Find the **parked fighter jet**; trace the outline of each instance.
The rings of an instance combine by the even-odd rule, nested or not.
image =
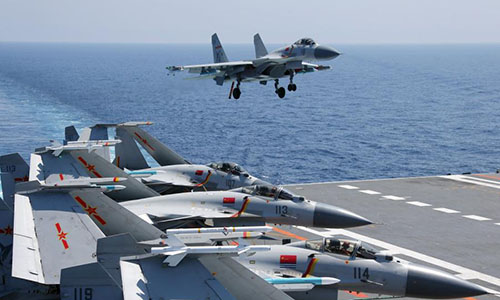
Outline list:
[[[16,210],[22,210],[16,216],[13,269],[12,275],[36,283],[40,287],[56,286],[55,292],[60,292],[61,299],[156,299],[160,298],[177,299],[186,297],[192,299],[206,298],[222,300],[249,300],[256,296],[266,300],[293,300],[291,298],[231,259],[231,256],[250,255],[260,251],[267,251],[270,247],[245,245],[227,246],[188,246],[181,242],[174,234],[164,233],[146,222],[101,193],[100,188],[79,186],[75,188],[52,186],[49,192],[35,181],[19,185],[15,200]],[[12,290],[6,291],[15,297],[21,296],[25,299],[43,299],[54,294],[27,294]],[[83,197],[93,209],[92,213],[79,207]],[[40,189],[32,190],[34,184]]]
[[[285,95],[285,89],[279,86],[279,78],[287,77],[291,78],[288,87],[288,91],[296,91],[297,87],[293,82],[294,75],[300,73],[305,73],[329,69],[331,67],[308,63],[308,61],[332,60],[341,54],[333,48],[318,44],[310,38],[303,38],[288,46],[280,48],[269,53],[265,47],[259,34],[254,34],[254,43],[256,59],[252,60],[238,61],[229,61],[216,34],[212,34],[212,44],[214,60],[214,64],[207,64],[180,66],[170,66],[166,68],[171,71],[175,71],[186,70],[190,73],[196,73],[205,78],[213,78],[217,85],[223,86],[224,81],[232,81],[229,98],[233,97],[238,100],[241,94],[240,85],[242,81],[258,81],[264,85],[271,80],[275,81],[274,85],[276,94],[282,99]],[[236,80],[236,88],[233,87]]]
[[[122,205],[145,219],[163,229],[184,226],[190,224],[224,226],[261,225],[265,222],[306,226],[340,228],[361,226],[373,223],[358,215],[343,209],[330,205],[316,202],[299,197],[284,197],[292,195],[281,189],[273,188],[280,191],[281,196],[269,199],[264,199],[255,194],[251,194],[232,191],[218,191],[174,194],[161,196],[124,172],[106,161],[98,155],[85,149],[79,149],[72,146],[68,149],[58,145],[54,151],[51,147],[41,148],[32,154],[31,161],[30,180],[35,180],[49,186],[64,186],[68,181],[72,183],[81,179],[87,184],[106,184],[111,180],[116,182],[125,189],[110,188],[105,191],[111,198],[121,201],[131,199],[137,200],[120,202]],[[95,182],[100,179],[105,182]],[[93,178],[89,178],[89,173]]]
[[[239,262],[270,282],[279,283],[283,280],[295,281],[298,287],[293,290],[284,290],[296,300],[329,299],[337,299],[338,290],[345,290],[406,297],[442,299],[449,298],[461,298],[479,295],[488,294],[487,290],[475,284],[439,270],[425,266],[404,262],[386,253],[377,251],[358,241],[333,238],[326,238],[318,240],[301,241],[287,245],[272,245],[270,251],[256,254],[250,257],[242,257],[236,258]],[[317,277],[322,278],[332,278],[338,280],[332,284],[324,284],[318,279],[307,282],[306,278],[313,279]]]
[[[81,137],[73,126],[66,127],[66,142],[71,143],[78,141],[83,143],[92,140],[108,140],[107,128],[116,127],[116,138],[122,142],[115,145],[115,157],[113,164],[126,171],[131,176],[137,179],[160,194],[168,194],[193,190],[224,190],[253,185],[272,185],[267,182],[253,176],[242,167],[235,163],[229,162],[210,163],[205,165],[191,163],[169,148],[147,132],[140,128],[139,125],[151,125],[151,122],[128,122],[119,124],[99,124],[84,129]],[[138,147],[136,141],[159,163],[160,167],[151,168],[146,161]],[[109,152],[100,150],[99,154],[109,162]]]

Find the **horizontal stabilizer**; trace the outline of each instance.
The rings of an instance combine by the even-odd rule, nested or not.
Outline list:
[[[122,297],[121,282],[116,282],[99,263],[91,263],[88,264],[72,267],[61,270],[61,276],[60,285],[61,295],[72,295],[77,296],[72,300],[85,299],[121,299]]]

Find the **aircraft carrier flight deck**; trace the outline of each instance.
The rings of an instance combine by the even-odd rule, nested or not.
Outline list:
[[[327,202],[347,209],[373,220],[373,225],[348,230],[336,229],[313,229],[302,227],[284,226],[276,228],[269,236],[289,237],[292,241],[339,235],[361,240],[378,248],[387,250],[396,257],[405,260],[431,266],[454,274],[490,289],[492,294],[479,297],[477,299],[498,299],[500,288],[500,256],[498,245],[500,237],[500,174],[468,174],[425,177],[301,184],[287,185],[289,190],[312,200]],[[376,297],[375,295],[339,293],[340,299]]]

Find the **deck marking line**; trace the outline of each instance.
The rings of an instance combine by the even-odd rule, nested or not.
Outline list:
[[[457,181],[462,182],[479,185],[493,188],[498,189],[500,189],[500,184],[498,183],[494,183],[493,181],[487,180],[487,181],[491,182],[492,183],[482,182],[486,180],[477,178],[458,175],[447,175],[445,176],[439,176],[442,178],[453,180]]]
[[[338,185],[338,187],[350,190],[360,189],[358,187],[350,185],[344,184],[346,185]]]
[[[403,200],[407,199],[405,197],[401,197],[392,195],[384,195],[386,196],[382,196],[382,198],[386,198],[385,199],[397,201]]]
[[[359,192],[371,195],[377,195],[382,193],[376,191],[370,190],[359,190]]]
[[[499,225],[500,227],[500,223],[495,223],[495,225]]]
[[[410,201],[405,203],[408,203],[406,204],[414,205],[420,207],[425,207],[432,206],[431,204],[425,203],[418,201]]]
[[[290,237],[293,238],[304,241],[305,240],[307,240],[307,238],[297,235],[287,231],[280,228],[274,227],[273,225],[272,230],[273,230],[279,233]]]
[[[472,279],[472,278],[481,280],[500,287],[500,278],[499,278],[466,268],[449,262],[398,246],[360,234],[343,229],[329,229],[328,232],[320,232],[313,229],[302,226],[293,226],[299,229],[323,237],[330,237],[334,235],[343,235],[363,241],[369,244],[375,245],[388,250],[394,254],[401,254],[444,268]],[[490,289],[486,289],[495,296],[500,297],[500,292]]]
[[[464,218],[466,218],[479,221],[488,221],[492,219],[476,215],[463,215]]]
[[[456,210],[445,208],[441,207],[443,208],[433,208],[433,210],[445,213],[452,214],[459,213],[461,212]]]

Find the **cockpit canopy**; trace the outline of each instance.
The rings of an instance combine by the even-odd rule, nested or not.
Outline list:
[[[219,162],[215,163],[211,163],[207,165],[214,169],[218,170],[235,175],[240,176],[238,175],[243,175],[247,177],[249,176],[248,172],[243,168],[239,165],[233,162]]]
[[[264,185],[252,185],[254,186],[243,187],[241,192],[253,195],[273,198],[279,200],[304,200],[303,197],[293,195],[292,193],[287,190],[283,188],[278,186]]]
[[[330,238],[325,238],[320,240],[312,240],[306,241],[306,248],[317,251],[352,257],[358,257],[366,259],[377,259],[377,251],[366,245],[361,243],[360,241],[356,241],[344,239]]]
[[[316,43],[313,39],[309,38],[304,38],[300,39],[293,44],[298,45],[304,45],[306,46],[315,45]]]

